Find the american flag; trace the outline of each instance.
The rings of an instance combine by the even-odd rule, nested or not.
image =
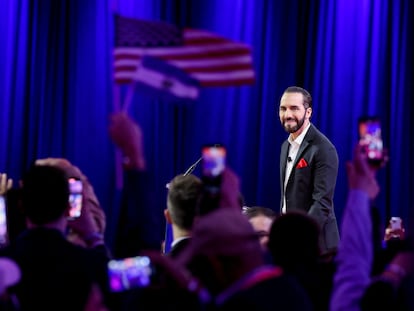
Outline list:
[[[119,84],[131,83],[141,63],[142,57],[147,56],[157,57],[185,71],[199,82],[201,86],[212,87],[236,86],[249,84],[253,84],[255,80],[255,75],[250,47],[244,43],[235,42],[206,31],[194,29],[180,29],[174,25],[164,22],[142,20],[115,15],[114,81]]]

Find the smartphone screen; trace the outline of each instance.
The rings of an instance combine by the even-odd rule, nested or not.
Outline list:
[[[402,219],[399,217],[391,217],[390,221],[390,225],[391,229],[396,230],[402,229]]]
[[[153,274],[153,270],[150,258],[146,256],[138,256],[121,259],[113,259],[108,262],[108,275],[110,286],[111,291],[116,292],[120,292],[134,288],[148,286],[151,282],[151,278]]]
[[[4,196],[0,196],[0,245],[3,245],[7,243],[7,222],[6,205],[6,201]]]
[[[222,174],[225,169],[226,163],[226,150],[224,146],[216,144],[217,145],[206,145],[202,147],[202,164],[201,166],[202,174],[201,178],[203,182],[203,194],[197,208],[197,213],[200,215],[204,215],[219,207],[222,179]]]
[[[202,175],[206,177],[217,177],[222,173],[225,168],[226,156],[226,150],[224,146],[216,144],[217,145],[209,145],[203,146],[202,151]]]
[[[80,179],[74,178],[69,178],[68,183],[69,181],[69,188],[70,192],[69,199],[70,207],[69,218],[73,219],[78,217],[81,215],[82,205],[82,195],[83,187],[82,182]]]
[[[380,164],[383,160],[383,143],[381,131],[381,126],[379,118],[375,117],[360,117],[358,126],[359,138],[359,143],[366,148],[368,160],[371,164]]]

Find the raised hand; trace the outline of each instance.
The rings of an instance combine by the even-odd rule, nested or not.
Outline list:
[[[13,180],[9,178],[8,178],[6,173],[1,173],[0,176],[0,195],[5,195],[7,191],[11,189],[13,184]]]
[[[145,170],[146,166],[143,144],[143,138],[142,131],[139,125],[125,113],[117,113],[110,116],[109,134],[114,144],[122,151],[124,158],[124,166],[127,168],[133,168],[141,170]]]

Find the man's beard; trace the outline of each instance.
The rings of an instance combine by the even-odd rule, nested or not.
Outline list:
[[[297,118],[291,118],[288,120],[292,120],[296,121],[296,125],[294,126],[287,125],[285,124],[287,120],[286,119],[283,123],[283,126],[286,132],[290,133],[294,133],[300,129],[303,125],[305,121],[305,118],[306,112],[302,119],[298,120]]]

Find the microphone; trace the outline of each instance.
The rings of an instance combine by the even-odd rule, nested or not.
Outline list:
[[[203,158],[204,157],[200,157],[195,163],[191,165],[183,175],[186,176],[192,173],[195,169],[199,163]]]
[[[290,162],[292,161],[292,158],[289,156],[288,155],[287,161]]]
[[[204,157],[200,157],[196,162],[189,167],[183,175],[184,176],[186,176],[192,173],[195,169],[199,163],[202,159]],[[169,189],[169,183],[167,183],[166,186],[167,189]]]

